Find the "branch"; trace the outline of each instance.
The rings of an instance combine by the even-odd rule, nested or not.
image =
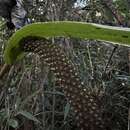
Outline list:
[[[11,67],[11,65],[5,64],[4,64],[1,69],[0,72],[0,78],[1,80],[3,76],[4,78],[4,76],[8,71],[9,73],[9,71]]]
[[[103,4],[104,5],[110,10],[112,14],[115,18],[117,21],[119,25],[123,25],[123,20],[124,18],[123,17],[113,5],[113,4],[112,0],[102,0]]]

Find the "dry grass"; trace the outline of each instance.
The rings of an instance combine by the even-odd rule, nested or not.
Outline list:
[[[39,57],[33,54],[28,54],[24,60],[16,64],[12,67],[10,71],[0,83],[1,87],[0,100],[0,128],[3,130],[7,130],[12,127],[22,127],[17,130],[20,130],[58,130],[76,130],[76,124],[74,120],[74,115],[73,111],[64,96],[64,93],[55,84],[54,79],[54,75],[50,72],[48,67],[43,64],[39,59]],[[97,41],[82,41],[78,39],[69,39],[59,38],[54,40],[56,43],[63,47],[63,48],[67,54],[77,66],[79,70],[81,79],[85,82],[86,86],[92,88],[92,90],[101,90],[106,92],[104,100],[106,103],[106,108],[105,110],[110,112],[110,117],[115,121],[112,125],[113,129],[111,130],[126,130],[127,128],[128,107],[129,103],[128,101],[129,95],[129,89],[130,77],[128,67],[128,59],[127,54],[128,48],[122,47],[118,47],[114,53],[106,69],[106,66],[108,62],[114,46],[107,44],[100,43]]]

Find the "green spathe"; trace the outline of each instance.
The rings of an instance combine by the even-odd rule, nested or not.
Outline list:
[[[118,28],[109,26],[105,26],[91,23],[80,22],[68,21],[59,21],[55,22],[48,22],[36,23],[25,26],[21,29],[19,30],[9,39],[8,44],[5,50],[4,55],[5,62],[8,64],[12,64],[13,63],[20,58],[23,52],[20,48],[20,41],[24,38],[31,36],[46,38],[57,37],[71,37],[83,39],[92,39],[104,41],[108,41],[114,43],[123,45],[130,46],[130,29],[128,28]]]

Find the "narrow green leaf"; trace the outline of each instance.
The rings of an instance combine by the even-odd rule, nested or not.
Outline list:
[[[26,111],[20,111],[19,110],[18,115],[21,115],[27,118],[28,119],[38,123],[40,123],[40,122],[35,116],[30,113]]]
[[[68,102],[65,107],[64,116],[64,121],[65,121],[68,115],[70,108],[70,104]]]
[[[14,119],[10,119],[8,123],[8,125],[14,128],[17,128],[18,126],[18,121]]]

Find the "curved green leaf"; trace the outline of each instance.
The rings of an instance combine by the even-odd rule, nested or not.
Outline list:
[[[112,42],[114,44],[118,44],[130,46],[130,29],[128,28],[122,28],[109,26],[105,26],[97,24],[81,22],[59,21],[61,22],[56,21],[58,22],[50,22],[36,23],[25,26],[14,34],[9,40],[4,54],[5,62],[9,64],[11,64],[17,60],[22,56],[23,52],[20,46],[20,42],[25,38],[30,36],[33,37],[33,36],[42,38],[61,37],[72,37],[84,39],[94,39],[99,40]]]

